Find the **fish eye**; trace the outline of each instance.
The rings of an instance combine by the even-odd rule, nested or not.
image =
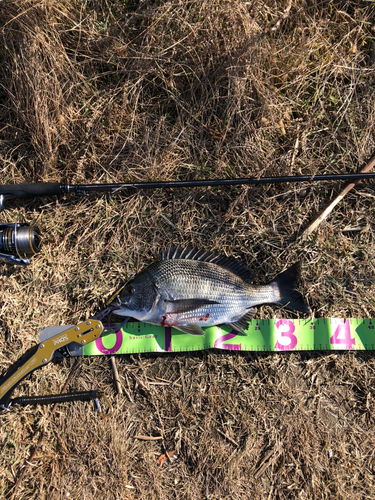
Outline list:
[[[125,288],[125,293],[130,296],[134,294],[135,290],[135,288],[131,285]]]

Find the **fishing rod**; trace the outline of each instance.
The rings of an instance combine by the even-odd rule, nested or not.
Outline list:
[[[6,199],[15,198],[25,198],[59,195],[70,193],[85,194],[96,191],[116,192],[122,190],[137,189],[135,190],[150,189],[177,188],[208,187],[259,184],[266,184],[287,183],[331,181],[339,180],[354,181],[375,178],[375,172],[368,173],[329,174],[317,175],[311,175],[250,178],[200,180],[170,181],[119,183],[95,184],[72,185],[57,183],[39,183],[4,185],[0,185],[0,212]]]
[[[4,207],[4,202],[9,199],[14,198],[24,199],[37,197],[56,196],[71,193],[85,195],[91,192],[98,191],[110,192],[112,193],[124,190],[132,190],[176,188],[208,187],[265,184],[311,182],[334,181],[340,180],[356,182],[356,181],[375,178],[375,173],[371,172],[357,172],[359,173],[288,176],[229,179],[172,181],[120,183],[90,184],[72,185],[57,183],[28,183],[4,185],[0,185],[0,212]],[[5,224],[0,224],[0,253],[0,258],[16,265],[30,265],[29,257],[38,252],[40,245],[40,237],[36,228],[25,223]]]

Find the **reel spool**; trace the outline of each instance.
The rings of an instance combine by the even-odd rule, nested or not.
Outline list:
[[[37,253],[40,249],[40,236],[36,227],[27,223],[0,223],[0,259],[4,259],[13,264],[18,265],[29,265],[30,263],[29,257]]]

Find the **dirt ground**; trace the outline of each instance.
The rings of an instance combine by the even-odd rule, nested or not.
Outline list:
[[[372,1],[108,0],[6,0],[0,3],[0,183],[57,182],[72,184],[349,173],[362,168],[375,152],[375,9]],[[265,353],[204,351],[199,353],[116,356],[123,394],[116,393],[109,357],[81,358],[66,390],[100,389],[116,408],[111,418],[101,420],[92,402],[59,404],[52,414],[52,406],[20,407],[0,415],[0,498],[49,500],[188,499],[375,499],[375,358],[373,352],[317,352]],[[113,194],[70,195],[8,201],[0,215],[0,223],[26,220],[38,224],[42,239],[41,250],[26,268],[0,264],[0,373],[4,373],[27,349],[37,343],[39,327],[76,323],[95,315],[128,277],[154,260],[169,243],[193,244],[244,260],[257,283],[264,283],[299,259],[302,263],[301,291],[315,317],[375,318],[375,193],[372,181],[359,182],[310,237],[301,238],[304,229],[342,188],[343,183],[331,182],[255,186],[124,191]],[[75,361],[59,359],[32,374],[14,391],[14,396],[60,393]],[[257,318],[299,318],[298,314],[264,305],[257,311]],[[157,458],[169,452],[173,457],[161,466]]]

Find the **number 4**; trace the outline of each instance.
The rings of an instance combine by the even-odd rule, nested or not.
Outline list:
[[[351,349],[355,342],[355,338],[351,338],[350,324],[348,320],[344,321],[345,322],[340,323],[337,327],[334,333],[330,338],[330,343],[333,345],[341,345],[345,344],[345,349]]]

